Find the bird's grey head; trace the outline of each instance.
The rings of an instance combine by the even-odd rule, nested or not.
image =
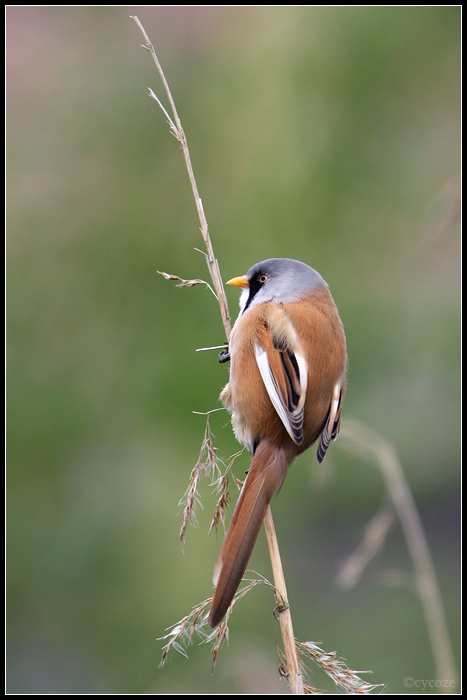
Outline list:
[[[320,274],[314,269],[302,262],[286,258],[271,258],[258,263],[251,267],[243,278],[235,278],[235,280],[244,280],[246,284],[241,284],[237,281],[232,281],[233,283],[244,287],[240,300],[241,313],[258,304],[266,302],[287,303],[301,299],[306,293],[319,288],[328,286]]]

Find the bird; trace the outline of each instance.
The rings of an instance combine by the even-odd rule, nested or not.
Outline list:
[[[336,439],[339,432],[342,402],[345,391],[347,355],[345,333],[337,308],[327,284],[321,275],[306,263],[287,258],[271,258],[253,265],[246,274],[229,280],[228,284],[241,288],[240,312],[231,332],[227,349],[220,361],[230,360],[229,380],[219,398],[229,411],[234,435],[251,453],[251,464],[213,570],[213,582],[216,587],[207,621],[215,629],[223,619],[242,579],[270,502],[280,491],[289,467],[296,457],[318,440],[317,459],[321,464],[332,439]]]

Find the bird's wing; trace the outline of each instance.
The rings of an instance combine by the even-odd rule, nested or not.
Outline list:
[[[317,454],[318,461],[320,464],[323,460],[331,440],[336,440],[337,438],[340,426],[341,412],[343,393],[343,383],[341,379],[334,385],[331,403],[325,427],[321,435],[318,447]]]
[[[291,438],[299,446],[303,441],[303,418],[307,384],[307,364],[304,353],[300,349],[295,331],[290,320],[280,308],[276,306],[265,318],[258,328],[255,346],[255,356],[258,367],[265,386],[272,403]]]

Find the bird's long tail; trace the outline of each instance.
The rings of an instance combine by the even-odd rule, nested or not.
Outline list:
[[[261,441],[256,450],[229,527],[214,567],[213,580],[216,589],[209,615],[209,624],[213,629],[221,622],[233,598],[245,571],[268,506],[272,498],[279,492],[292,459],[290,451],[281,450],[266,441]]]

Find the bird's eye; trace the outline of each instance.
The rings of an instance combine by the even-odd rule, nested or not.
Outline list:
[[[259,277],[259,282],[263,284],[268,280],[268,275],[266,274],[261,274]]]

